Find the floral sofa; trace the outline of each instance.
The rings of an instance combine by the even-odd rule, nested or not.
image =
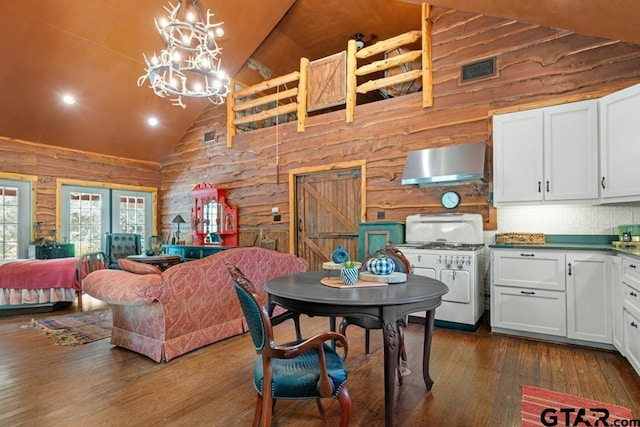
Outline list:
[[[168,361],[187,352],[235,335],[248,331],[230,276],[225,265],[226,261],[236,265],[255,285],[265,305],[268,297],[263,290],[264,284],[275,277],[306,271],[308,262],[293,255],[255,247],[244,247],[225,250],[199,260],[176,265],[162,272],[155,267],[129,260],[120,260],[121,270],[103,270],[92,272],[86,277],[83,286],[86,293],[111,305],[113,314],[113,330],[110,343],[145,355],[157,362]]]

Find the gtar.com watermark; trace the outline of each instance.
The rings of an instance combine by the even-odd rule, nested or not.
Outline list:
[[[633,426],[640,427],[640,419],[621,419],[617,417],[612,417],[608,409],[604,408],[545,408],[540,415],[540,421],[545,426],[579,426],[583,427],[598,426],[630,427]]]

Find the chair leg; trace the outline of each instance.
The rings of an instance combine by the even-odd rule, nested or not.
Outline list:
[[[262,407],[262,397],[258,392],[257,394],[257,398],[256,405],[253,422],[252,425],[254,427],[258,427],[260,422]]]
[[[82,311],[83,311],[83,304],[82,306],[83,300],[83,292],[81,291],[76,291],[77,297],[77,305],[79,310]]]
[[[368,355],[370,354],[370,329],[366,328],[365,329],[365,354]]]
[[[262,421],[260,425],[263,427],[270,427],[272,422],[273,406],[272,398],[270,389],[267,397],[262,396],[262,408],[261,419]]]
[[[340,390],[338,394],[337,399],[340,404],[341,408],[341,412],[340,427],[347,427],[350,422],[352,410],[352,406],[351,401],[346,385],[344,385]]]
[[[320,417],[323,421],[325,418],[325,413],[323,405],[321,399],[316,399],[317,406],[320,414]]]

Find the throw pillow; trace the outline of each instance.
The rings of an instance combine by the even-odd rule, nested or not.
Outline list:
[[[160,269],[153,265],[139,262],[127,259],[119,259],[118,262],[119,265],[122,270],[136,274],[142,274],[140,275],[151,274],[161,274],[162,272]]]

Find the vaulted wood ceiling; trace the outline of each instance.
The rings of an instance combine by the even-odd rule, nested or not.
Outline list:
[[[144,71],[143,53],[148,55],[161,49],[162,42],[154,27],[153,18],[163,16],[167,0],[22,0],[0,2],[0,84],[3,99],[0,103],[0,136],[123,157],[159,162],[167,155],[198,116],[210,104],[205,100],[186,100],[187,109],[172,106],[170,100],[157,97],[149,87],[137,87],[136,81]],[[359,31],[375,40],[387,38],[420,27],[420,0],[242,0],[200,0],[202,9],[210,8],[224,25],[226,34],[220,45],[223,49],[223,65],[227,72],[245,83],[254,83],[261,79],[259,72],[245,64],[249,58],[278,76],[297,69],[301,56],[314,60],[346,49],[347,40]],[[636,0],[533,0],[529,1],[497,0],[434,0],[433,5],[566,29],[582,33],[640,44],[640,3]],[[57,97],[65,91],[74,92],[79,100],[75,106],[64,108]],[[160,126],[150,129],[144,121],[152,114],[161,120]]]

